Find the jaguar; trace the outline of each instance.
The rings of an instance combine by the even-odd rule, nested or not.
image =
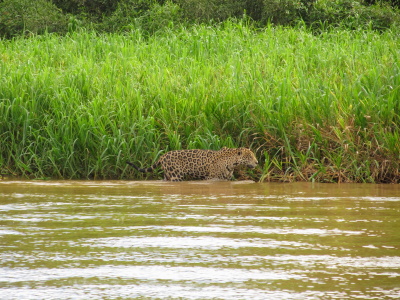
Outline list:
[[[251,168],[255,168],[258,162],[253,152],[247,148],[228,148],[224,147],[218,151],[210,150],[195,149],[187,150],[178,150],[170,151],[162,155],[151,167],[145,168],[141,168],[129,161],[126,163],[133,167],[137,170],[144,173],[153,171],[161,166],[164,173],[164,180],[171,181],[180,181],[188,179],[192,179],[209,180],[213,179],[222,180],[230,180],[233,175],[234,168],[241,165]]]

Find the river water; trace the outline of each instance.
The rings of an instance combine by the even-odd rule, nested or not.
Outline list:
[[[186,182],[174,183],[157,181],[0,181],[0,259],[0,299],[400,299],[400,185],[321,184],[301,183],[285,184],[242,182]]]

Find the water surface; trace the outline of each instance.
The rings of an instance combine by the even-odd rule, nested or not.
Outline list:
[[[399,185],[317,184],[303,183],[281,184],[242,182],[188,182],[174,183],[158,181],[0,181],[0,299],[281,299],[400,299],[400,189]]]

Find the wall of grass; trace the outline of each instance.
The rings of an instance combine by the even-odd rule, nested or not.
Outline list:
[[[395,28],[380,34],[373,31],[352,31],[336,29],[315,36],[308,29],[271,27],[257,31],[242,23],[226,22],[218,26],[199,25],[167,31],[146,38],[138,29],[125,34],[99,34],[85,31],[64,36],[46,35],[0,42],[0,169],[2,173],[41,178],[143,178],[124,164],[126,160],[138,161],[146,165],[154,162],[161,153],[174,149],[248,146],[255,150],[262,164],[261,169],[252,175],[260,180],[309,180],[333,182],[400,182],[399,166],[400,156],[400,100],[399,31]]]

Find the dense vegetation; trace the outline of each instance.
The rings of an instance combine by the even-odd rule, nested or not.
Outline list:
[[[254,26],[262,28],[271,23],[277,25],[296,25],[300,22],[305,24],[315,31],[325,30],[328,26],[343,27],[354,29],[362,27],[383,30],[399,23],[400,17],[398,8],[400,4],[398,0],[300,0],[296,1],[290,0],[51,0],[0,0],[0,37],[11,37],[23,34],[38,34],[46,32],[57,32],[63,34],[81,28],[89,28],[105,32],[121,32],[139,28],[144,31],[151,34],[158,30],[173,26],[185,24],[219,22],[234,18],[239,19],[246,18],[252,22]]]
[[[51,34],[1,43],[0,126],[0,164],[2,172],[26,176],[61,178],[131,178],[139,175],[124,165],[129,158],[149,165],[164,151],[185,148],[219,148],[223,146],[248,146],[256,150],[264,168],[257,175],[266,180],[290,180],[399,182],[400,134],[400,103],[399,32],[394,29],[381,33],[366,31],[332,30],[317,36],[305,28],[268,27],[261,32],[239,22],[227,22],[213,27],[201,25],[167,31],[146,38],[139,29],[125,34],[99,34],[84,31],[61,37]]]
[[[45,8],[55,13],[46,16],[59,20],[54,23],[39,18],[35,21],[25,12],[23,28],[1,26],[3,35],[14,38],[0,41],[0,174],[39,178],[142,178],[124,163],[129,159],[147,165],[155,161],[160,154],[173,149],[199,148],[218,149],[223,146],[233,147],[244,146],[251,147],[259,157],[261,168],[248,175],[256,179],[288,181],[303,180],[326,182],[400,182],[400,31],[396,25],[397,11],[386,6],[375,5],[358,7],[369,12],[381,9],[392,11],[388,23],[375,23],[372,18],[356,23],[349,17],[335,24],[334,17],[325,22],[310,22],[317,5],[328,5],[328,1],[299,1],[295,16],[289,23],[266,17],[264,9],[259,17],[246,5],[248,16],[227,20],[232,14],[220,15],[220,22],[210,21],[205,14],[216,10],[199,9],[199,5],[253,3],[270,4],[275,1],[129,1],[140,5],[128,15],[127,0],[114,2],[115,6],[108,6],[109,1],[69,1],[72,6],[54,10],[54,6],[68,2],[41,0],[33,3],[46,2],[49,6],[37,6],[32,12],[25,6],[11,6],[34,14]],[[197,13],[189,23],[185,10],[197,4]],[[4,21],[4,10],[11,1],[4,0],[0,5],[0,14]],[[105,4],[81,7],[77,3],[95,3]],[[277,24],[286,23],[294,26],[276,26],[265,19]],[[243,15],[243,9],[229,8]],[[308,13],[297,19],[306,7]],[[31,32],[29,39],[22,33]],[[26,0],[12,0],[22,4]],[[244,176],[243,170],[236,176]]]

